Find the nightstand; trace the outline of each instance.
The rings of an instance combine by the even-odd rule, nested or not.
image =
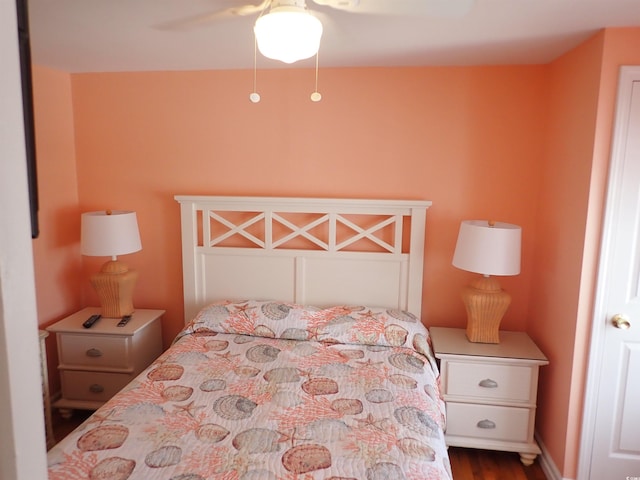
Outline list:
[[[464,329],[433,327],[429,329],[436,358],[440,361],[441,387],[447,410],[447,425],[445,435],[447,445],[454,446],[518,452],[523,464],[530,465],[541,452],[534,439],[534,430],[539,367],[548,364],[546,357],[525,333],[500,331],[500,344],[471,343],[467,340]]]
[[[117,327],[120,318],[102,318],[90,328],[85,328],[81,325],[93,314],[100,313],[100,308],[89,307],[61,320],[46,329],[56,335],[62,391],[62,398],[52,405],[60,411],[62,417],[69,417],[74,409],[96,410],[125,386],[162,353],[161,318],[165,311],[139,309],[134,312],[130,321],[123,327]]]

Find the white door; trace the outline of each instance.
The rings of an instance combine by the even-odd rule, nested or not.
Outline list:
[[[612,479],[640,479],[640,67],[622,67],[621,71],[612,149],[611,166],[606,208],[592,343],[591,368],[585,408],[586,434],[591,437],[582,447],[591,446],[591,450],[583,451],[581,465],[590,472],[583,471],[579,478],[595,480]]]

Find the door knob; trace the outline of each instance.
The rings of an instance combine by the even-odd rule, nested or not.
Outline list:
[[[616,328],[625,330],[630,328],[631,326],[630,320],[628,316],[624,314],[617,314],[613,316],[612,321],[613,324]]]

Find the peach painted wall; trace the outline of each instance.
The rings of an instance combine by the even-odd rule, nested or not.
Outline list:
[[[524,226],[524,255],[522,275],[505,279],[503,285],[515,298],[502,326],[508,329],[525,329],[535,240],[535,216],[546,109],[545,66],[516,66],[512,67],[321,69],[319,86],[324,98],[318,105],[308,99],[313,87],[313,70],[260,70],[257,81],[263,102],[254,105],[247,100],[252,83],[251,71],[121,73],[72,75],[80,209],[123,208],[137,210],[144,250],[122,259],[141,272],[134,297],[136,306],[167,309],[163,326],[166,346],[183,324],[178,204],[173,199],[174,194],[206,194],[405,198],[433,200],[428,216],[425,277],[424,317],[430,325],[465,325],[465,313],[458,297],[459,289],[473,277],[450,265],[459,223],[461,219],[490,217]],[[85,277],[105,260],[85,258]],[[96,303],[92,289],[84,282],[84,303]]]
[[[628,29],[608,29],[552,63],[550,67],[550,128],[548,150],[545,158],[538,224],[539,235],[536,250],[536,267],[533,280],[533,294],[531,304],[532,319],[527,328],[550,359],[550,365],[541,372],[537,429],[563,478],[577,478],[583,405],[596,278],[602,220],[619,65],[640,63],[640,28]]]
[[[81,260],[78,241],[79,215],[74,137],[71,82],[68,74],[41,67],[35,66],[33,71],[34,117],[36,136],[40,234],[32,243],[34,259],[37,303],[39,324],[42,328],[79,309],[81,305]],[[59,389],[59,377],[56,370],[57,354],[54,336],[47,338],[47,353],[49,360],[49,373],[51,390],[55,392]]]

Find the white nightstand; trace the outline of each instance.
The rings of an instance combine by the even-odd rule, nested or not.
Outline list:
[[[101,312],[99,308],[88,307],[48,327],[48,331],[56,334],[62,390],[62,398],[53,404],[65,418],[70,416],[73,409],[82,409],[95,410],[103,404],[125,386],[162,353],[161,318],[165,311],[137,309],[128,324],[122,327],[117,326],[120,319],[114,318],[102,318],[90,328],[85,328],[81,325],[93,314]]]
[[[548,364],[546,357],[525,333],[500,331],[500,344],[471,343],[467,340],[464,329],[431,327],[430,332],[435,355],[440,360],[441,386],[447,409],[446,443],[450,446],[455,446],[519,452],[523,464],[530,465],[541,451],[534,439],[534,428],[539,367]]]

